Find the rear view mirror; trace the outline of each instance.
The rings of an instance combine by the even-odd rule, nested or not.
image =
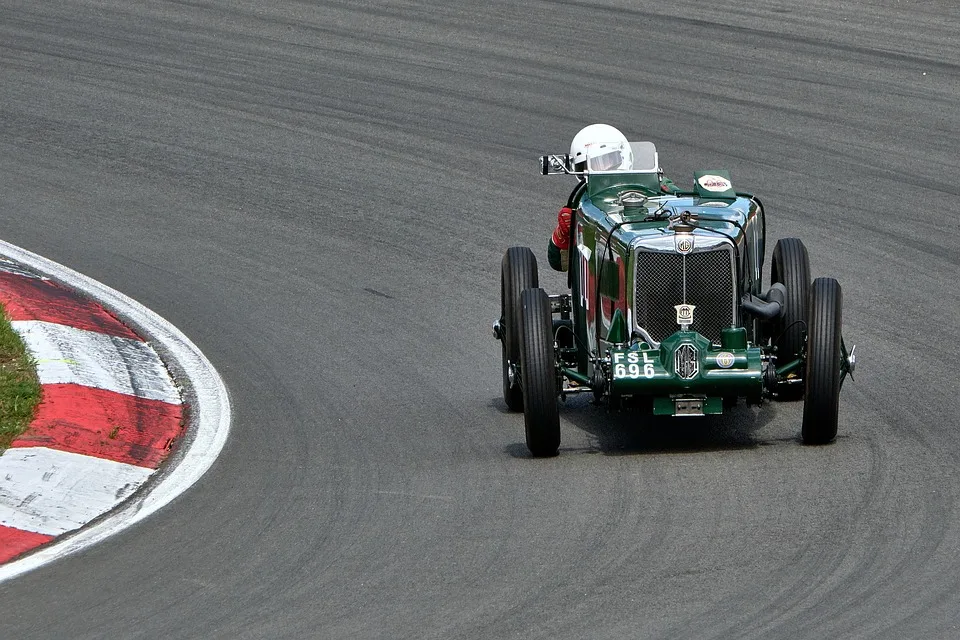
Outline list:
[[[555,154],[553,155],[540,156],[541,174],[546,175],[562,173],[569,173],[569,154]]]

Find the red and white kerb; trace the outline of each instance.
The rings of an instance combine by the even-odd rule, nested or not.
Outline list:
[[[29,428],[0,458],[0,563],[82,526],[118,505],[147,481],[167,455],[182,429],[183,409],[180,393],[155,350],[104,308],[51,281],[13,268],[6,270],[0,262],[0,298],[13,325],[36,360],[42,389],[41,403]]]

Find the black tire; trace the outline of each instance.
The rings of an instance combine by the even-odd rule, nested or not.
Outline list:
[[[785,307],[782,315],[771,327],[770,337],[776,350],[778,365],[783,365],[802,356],[803,352],[810,291],[810,270],[808,253],[801,240],[794,238],[786,238],[778,241],[774,249],[771,270],[771,283],[783,283],[786,290]],[[783,398],[799,398],[802,393],[802,385],[781,385],[777,393]]]
[[[525,289],[538,287],[538,270],[536,257],[528,247],[510,247],[502,258],[501,279],[501,306],[503,399],[510,411],[519,411],[523,410],[523,397],[519,379],[515,377],[511,383],[510,366],[520,361],[520,339],[519,335],[520,295]]]
[[[526,289],[521,295],[520,339],[521,353],[521,371],[526,439],[527,447],[535,457],[557,456],[560,442],[560,433],[558,399],[558,381],[556,371],[555,352],[550,299],[542,288]]]
[[[837,434],[840,388],[842,376],[841,365],[842,292],[839,283],[834,278],[817,278],[811,288],[810,309],[808,328],[802,439],[805,444],[824,444],[833,441]]]

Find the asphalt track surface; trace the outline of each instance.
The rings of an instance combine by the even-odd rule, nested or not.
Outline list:
[[[83,272],[146,304],[183,330],[210,357],[230,388],[235,413],[230,439],[215,466],[189,492],[147,520],[104,543],[0,586],[0,637],[447,638],[954,638],[960,636],[960,394],[959,277],[960,9],[948,2],[738,2],[462,2],[115,2],[0,2],[0,215],[3,238]],[[736,186],[762,196],[771,239],[798,235],[808,244],[814,275],[835,275],[845,287],[844,332],[861,354],[857,381],[844,387],[837,443],[812,449],[799,445],[800,403],[771,404],[718,419],[648,424],[577,401],[562,411],[563,442],[559,458],[534,461],[525,454],[521,416],[507,413],[500,399],[499,349],[488,329],[499,310],[499,260],[507,245],[530,245],[541,256],[570,179],[537,175],[536,155],[564,150],[579,127],[595,120],[619,125],[629,137],[655,140],[669,176],[686,185],[700,168],[728,168]],[[544,272],[547,287],[559,292],[561,277]]]

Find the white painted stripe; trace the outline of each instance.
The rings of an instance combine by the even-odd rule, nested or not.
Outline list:
[[[128,497],[151,476],[154,470],[90,456],[40,447],[7,449],[0,457],[0,524],[22,530],[55,536],[79,528],[94,518],[111,509]]]
[[[58,540],[19,560],[0,566],[0,582],[19,576],[55,560],[80,551],[148,517],[188,489],[209,469],[222,449],[230,432],[231,408],[227,390],[217,371],[202,352],[179,330],[154,312],[121,293],[73,270],[16,246],[0,240],[0,253],[87,294],[135,324],[140,333],[161,345],[167,362],[174,362],[189,380],[192,390],[190,424],[176,451],[145,488],[121,506],[109,517],[88,526],[76,533]]]
[[[53,323],[37,321],[15,321],[11,323],[37,361],[39,382],[43,384],[72,383],[175,404],[181,404],[180,395],[161,359],[149,344],[138,340],[114,336]]]

